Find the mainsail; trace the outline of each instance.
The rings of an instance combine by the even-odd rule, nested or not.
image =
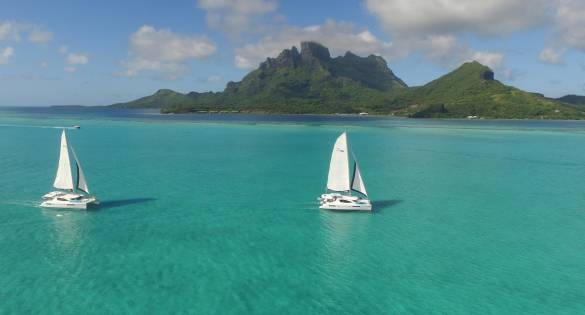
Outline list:
[[[342,192],[350,190],[350,181],[347,137],[345,132],[339,136],[334,145],[330,163],[328,178],[327,189],[334,191]]]
[[[74,188],[73,180],[70,163],[70,159],[68,149],[67,139],[64,129],[61,136],[60,155],[58,168],[55,180],[53,186],[58,189],[73,190]]]
[[[355,160],[354,165],[354,169],[351,188],[352,190],[360,193],[366,196],[367,196],[367,192],[366,189],[365,184],[362,178],[358,163]]]
[[[77,174],[77,189],[89,194],[89,190],[81,165],[77,156],[74,149],[72,147],[72,152],[76,162]]]

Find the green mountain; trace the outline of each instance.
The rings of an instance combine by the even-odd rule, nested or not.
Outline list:
[[[585,96],[575,95],[570,94],[572,95],[568,95],[555,99],[558,101],[574,105],[578,107],[585,107]]]
[[[399,96],[406,107],[395,114],[416,117],[458,118],[476,116],[483,118],[504,119],[538,118],[555,119],[585,118],[584,113],[574,108],[546,98],[538,94],[526,92],[510,86],[505,85],[494,79],[494,74],[491,69],[476,62],[467,62],[454,71],[421,87],[412,88],[406,94]]]
[[[114,104],[113,107],[130,108],[160,108],[162,113],[178,113],[208,111],[226,111],[280,113],[355,113],[364,112],[415,117],[462,118],[470,116],[491,118],[585,119],[585,113],[576,107],[533,93],[526,92],[503,84],[495,79],[492,70],[476,62],[467,63],[450,73],[423,86],[410,88],[389,69],[384,59],[378,56],[360,57],[349,52],[342,56],[332,58],[327,48],[315,42],[302,42],[300,52],[294,47],[284,50],[275,58],[268,58],[239,82],[229,82],[223,92],[214,92],[181,94],[170,90],[160,90],[153,95],[125,103]]]
[[[180,93],[167,89],[159,89],[155,94],[138,99],[130,102],[113,104],[112,107],[119,108],[161,108],[169,106],[175,106],[178,104],[183,104],[185,105],[192,104],[193,99],[187,95]]]

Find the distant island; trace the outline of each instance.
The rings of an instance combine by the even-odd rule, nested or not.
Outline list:
[[[585,96],[569,95],[556,99],[547,98],[540,94],[527,92],[504,84],[494,79],[494,71],[476,61],[465,63],[455,70],[423,86],[409,87],[391,71],[383,57],[373,55],[361,57],[349,52],[342,56],[332,58],[327,47],[315,42],[302,42],[300,52],[294,47],[284,50],[275,58],[268,58],[239,82],[229,82],[223,92],[192,92],[184,94],[163,88],[152,95],[128,102],[109,105],[115,108],[157,108],[163,113],[241,112],[249,113],[324,114],[342,113],[347,114],[366,113],[421,118],[475,118],[498,119],[585,119]]]

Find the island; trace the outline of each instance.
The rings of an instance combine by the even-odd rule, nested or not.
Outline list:
[[[554,99],[506,85],[496,79],[493,70],[475,61],[465,63],[453,71],[422,86],[410,87],[394,74],[382,57],[374,55],[362,57],[349,52],[342,56],[332,57],[327,47],[315,42],[302,42],[300,51],[295,47],[283,50],[276,58],[268,58],[238,82],[229,82],[222,92],[192,92],[185,94],[163,88],[152,95],[128,102],[109,105],[115,108],[158,108],[163,113],[268,113],[303,114],[366,114],[391,115],[415,118],[474,118],[497,119],[585,119],[585,97],[572,95]]]

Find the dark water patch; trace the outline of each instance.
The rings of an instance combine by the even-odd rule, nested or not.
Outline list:
[[[378,200],[372,201],[372,206],[373,212],[379,212],[384,209],[392,207],[402,202],[402,200],[393,199],[389,199],[387,200]]]
[[[99,208],[95,208],[98,209],[105,209],[121,207],[129,205],[145,203],[152,202],[156,200],[156,198],[132,198],[130,199],[122,199],[112,200],[100,201],[100,203]]]

